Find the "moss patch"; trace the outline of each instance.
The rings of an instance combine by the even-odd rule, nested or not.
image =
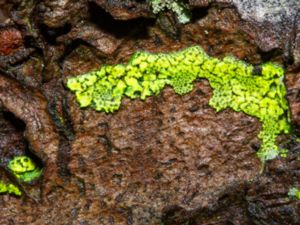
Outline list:
[[[284,72],[282,68],[272,63],[266,63],[257,68],[247,64],[232,57],[226,57],[222,60],[208,56],[200,47],[196,46],[185,49],[179,52],[166,54],[153,54],[145,52],[138,52],[134,54],[127,65],[118,64],[114,66],[106,65],[95,71],[76,77],[67,79],[67,87],[75,94],[80,107],[91,107],[98,111],[103,111],[109,113],[118,110],[121,104],[122,97],[126,96],[132,99],[138,98],[143,100],[149,96],[158,95],[166,85],[172,86],[177,94],[183,95],[189,92],[193,89],[193,82],[198,78],[207,78],[213,90],[213,96],[210,100],[209,104],[218,111],[228,108],[230,108],[237,112],[241,111],[251,116],[258,118],[262,123],[262,130],[259,134],[259,137],[262,142],[258,155],[262,161],[275,158],[281,151],[276,144],[276,137],[282,133],[288,133],[290,128],[289,119],[288,103],[286,99],[286,91],[283,80],[284,76]]]

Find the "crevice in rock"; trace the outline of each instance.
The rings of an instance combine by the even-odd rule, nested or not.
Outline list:
[[[93,2],[89,2],[90,21],[98,26],[100,30],[104,31],[110,34],[111,34],[117,38],[122,38],[127,37],[136,38],[140,37],[141,38],[147,36],[147,27],[154,24],[155,21],[150,19],[140,18],[129,20],[118,20],[114,19],[111,15],[95,3]]]

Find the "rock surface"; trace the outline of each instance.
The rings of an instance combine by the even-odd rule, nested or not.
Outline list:
[[[21,198],[5,195],[0,196],[0,224],[50,224],[157,225],[248,224],[278,224],[297,225],[300,220],[300,203],[287,195],[290,187],[300,187],[300,145],[296,140],[300,135],[299,34],[299,1],[243,1],[239,0],[189,1],[193,16],[191,22],[185,25],[177,24],[171,12],[164,12],[156,19],[145,1],[130,0],[126,1],[61,1],[31,1],[8,0],[0,2],[4,6],[0,13],[0,136],[0,177],[2,181],[13,182],[25,193]],[[257,136],[261,126],[258,120],[241,113],[225,110],[218,113],[207,105],[212,93],[207,80],[197,80],[193,92],[180,97],[167,87],[161,94],[143,101],[125,99],[119,111],[112,115],[79,108],[73,95],[63,87],[67,77],[74,76],[96,69],[102,65],[127,62],[130,56],[138,50],[157,52],[175,51],[193,45],[199,45],[210,55],[217,57],[231,55],[254,65],[269,61],[277,62],[287,70],[286,82],[294,132],[278,139],[279,144],[290,151],[286,158],[279,158],[262,165],[255,153],[261,144]],[[11,156],[28,154],[44,167],[44,174],[39,181],[29,184],[19,183],[5,168]]]

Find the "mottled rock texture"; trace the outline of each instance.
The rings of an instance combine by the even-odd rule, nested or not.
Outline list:
[[[286,60],[290,61],[294,60],[295,67],[300,65],[299,56],[299,28],[300,6],[300,2],[296,0],[280,1],[282,0],[267,0],[263,1],[259,0],[248,1],[238,0],[233,0],[233,3],[236,7],[243,20],[246,20],[245,28],[248,33],[253,35],[259,48],[264,52],[268,52],[274,50],[280,50],[286,58]]]
[[[193,16],[190,23],[182,25],[171,12],[163,12],[155,17],[146,1],[131,0],[121,1],[85,1],[55,0],[33,1],[7,0],[0,3],[0,180],[16,184],[24,192],[21,198],[5,195],[0,196],[0,224],[48,224],[155,225],[180,225],[227,224],[244,225],[251,224],[298,225],[300,220],[300,202],[287,196],[289,188],[300,185],[299,139],[300,123],[299,18],[299,1],[233,1],[223,0],[207,1],[201,0],[189,1]],[[293,127],[293,133],[279,138],[278,143],[289,151],[287,158],[279,158],[262,165],[255,153],[259,148],[260,142],[257,136],[261,126],[257,119],[227,109],[218,113],[208,105],[212,90],[206,80],[198,80],[192,92],[182,96],[177,95],[168,87],[160,95],[143,101],[125,99],[119,111],[112,115],[79,108],[73,95],[63,87],[67,77],[82,74],[105,64],[126,63],[132,54],[139,50],[158,52],[174,51],[193,45],[200,45],[210,56],[221,57],[231,55],[254,65],[269,61],[276,62],[285,68],[287,89]],[[39,181],[29,184],[19,183],[6,168],[7,163],[13,156],[27,154],[44,167],[44,174]]]

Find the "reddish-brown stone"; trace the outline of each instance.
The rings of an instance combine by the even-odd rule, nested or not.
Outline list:
[[[23,44],[23,39],[22,35],[20,31],[14,28],[0,28],[0,44],[1,42],[0,49],[0,55],[9,55],[18,50]]]

